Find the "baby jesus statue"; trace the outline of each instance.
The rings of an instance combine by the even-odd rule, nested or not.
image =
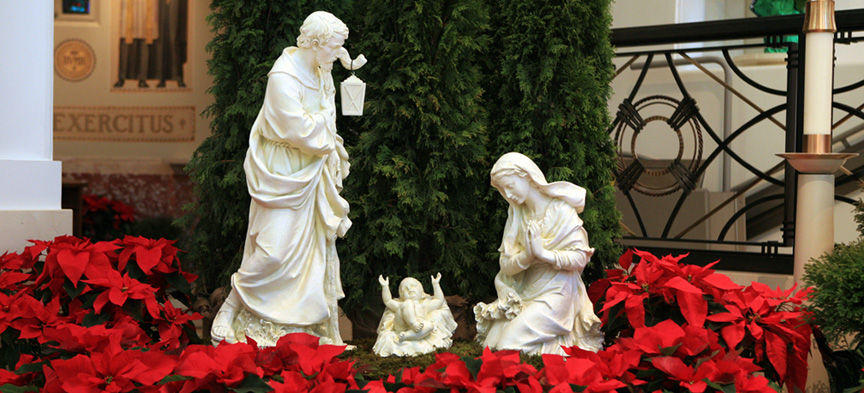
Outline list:
[[[399,287],[400,298],[393,300],[389,286],[389,279],[379,275],[379,282],[382,287],[382,299],[386,307],[377,330],[378,336],[372,351],[382,357],[393,355],[402,356],[410,356],[428,353],[438,348],[449,348],[452,343],[451,337],[457,325],[447,304],[440,285],[441,274],[431,278],[434,296],[424,293],[421,283],[410,276],[402,280]]]

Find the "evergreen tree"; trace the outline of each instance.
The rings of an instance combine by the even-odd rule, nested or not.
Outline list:
[[[545,173],[549,181],[568,181],[587,188],[589,196],[583,217],[592,247],[597,251],[582,277],[587,283],[603,276],[604,269],[616,262],[622,250],[613,240],[620,236],[619,224],[620,214],[615,207],[613,180],[615,152],[607,131],[610,121],[606,103],[612,91],[609,86],[614,69],[611,61],[614,53],[609,41],[609,30],[611,23],[610,0],[504,0],[492,2],[498,6],[492,23],[495,28],[493,47],[501,52],[490,54],[487,100],[491,134],[490,153],[494,159],[509,151],[521,152],[532,158]],[[497,228],[503,228],[506,209],[496,195],[492,202],[498,218],[492,220]]]
[[[212,13],[208,19],[216,35],[206,48],[213,56],[208,62],[209,72],[214,78],[213,86],[208,90],[216,100],[205,112],[211,119],[211,135],[197,149],[186,168],[194,182],[197,202],[189,208],[190,213],[180,221],[193,230],[188,251],[201,280],[209,290],[228,284],[228,278],[240,266],[247,227],[250,200],[243,170],[243,162],[248,145],[249,132],[262,104],[267,81],[267,74],[285,47],[296,45],[296,38],[303,21],[312,12],[325,9],[338,16],[348,11],[349,0],[293,0],[289,2],[249,0],[212,0],[211,5]]]
[[[379,274],[391,277],[391,284],[412,275],[426,282],[431,274],[442,272],[445,293],[472,297],[479,290],[491,291],[476,284],[478,277],[491,278],[497,270],[497,260],[483,259],[482,237],[492,235],[486,225],[482,198],[489,186],[486,123],[481,97],[481,75],[477,60],[487,45],[487,15],[482,0],[371,0],[355,4],[362,32],[355,51],[369,55],[370,63],[358,72],[368,84],[366,111],[358,121],[361,132],[357,145],[350,149],[352,168],[343,193],[351,203],[353,226],[339,246],[346,297],[343,308],[361,328],[377,325],[377,314],[364,321],[357,318],[372,309],[381,309]]]

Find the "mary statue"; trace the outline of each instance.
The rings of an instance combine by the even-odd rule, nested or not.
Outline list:
[[[500,249],[500,270],[494,281],[498,299],[489,304],[479,303],[474,308],[477,325],[477,340],[494,350],[513,349],[529,354],[565,354],[562,347],[577,346],[585,350],[596,351],[601,349],[603,339],[598,318],[581,279],[581,273],[595,250],[589,246],[587,233],[579,216],[585,205],[586,190],[569,182],[547,182],[543,174],[534,162],[523,154],[510,152],[500,157],[493,167],[490,181],[510,204]]]

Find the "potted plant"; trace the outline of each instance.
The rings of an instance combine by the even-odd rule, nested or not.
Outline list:
[[[836,245],[833,251],[822,256],[805,267],[804,282],[815,289],[811,295],[810,302],[805,305],[812,314],[812,323],[814,327],[814,334],[826,367],[833,392],[842,392],[850,388],[860,391],[864,386],[864,373],[862,369],[864,365],[864,290],[864,239],[860,238],[853,243]],[[856,219],[861,224],[860,216]]]

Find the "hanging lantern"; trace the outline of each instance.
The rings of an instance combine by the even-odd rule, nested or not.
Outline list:
[[[341,92],[342,114],[345,116],[362,116],[365,96],[365,92],[366,84],[352,73],[352,75],[350,76],[341,83]]]

